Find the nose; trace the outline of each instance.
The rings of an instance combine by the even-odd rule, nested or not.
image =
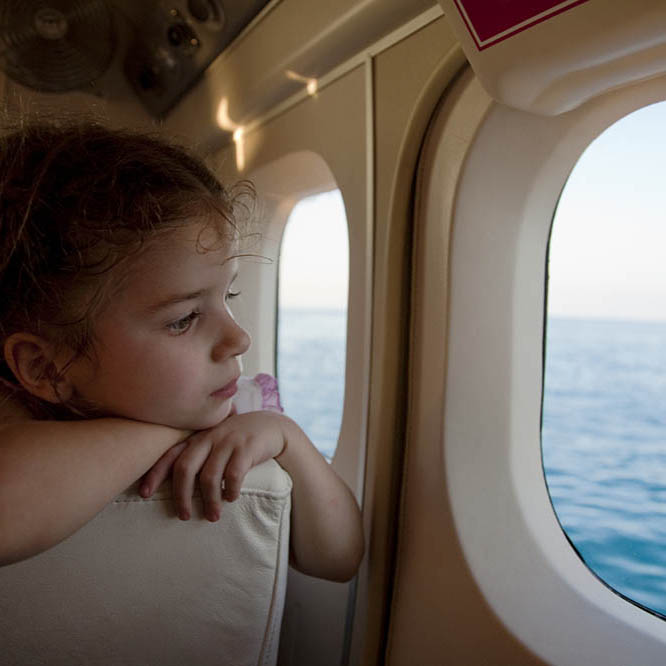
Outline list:
[[[247,331],[236,322],[231,313],[227,312],[221,324],[219,338],[213,348],[212,353],[213,360],[217,362],[222,361],[234,356],[239,356],[247,351],[251,343],[251,339]]]

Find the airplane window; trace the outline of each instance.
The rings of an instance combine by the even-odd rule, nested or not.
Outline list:
[[[615,592],[666,619],[666,265],[662,248],[666,247],[666,187],[666,102],[643,108],[612,125],[589,146],[574,168],[563,191],[554,218],[549,250],[542,441],[544,468],[552,502],[563,529],[588,567]]]
[[[335,452],[342,419],[345,372],[348,275],[349,254],[346,215],[340,190],[335,190],[303,199],[294,208],[286,226],[281,246],[279,272],[277,368],[282,402],[286,412],[298,422],[321,452],[330,460]]]

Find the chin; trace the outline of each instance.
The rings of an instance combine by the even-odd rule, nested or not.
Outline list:
[[[178,427],[195,430],[203,430],[211,428],[217,425],[224,420],[230,415],[232,406],[231,399],[223,405],[209,411],[208,413],[197,418],[188,419],[186,424]]]

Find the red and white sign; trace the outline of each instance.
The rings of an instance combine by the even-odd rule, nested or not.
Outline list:
[[[454,0],[456,6],[479,50],[483,50],[514,35],[583,3],[589,0],[570,0],[564,1],[548,0]]]

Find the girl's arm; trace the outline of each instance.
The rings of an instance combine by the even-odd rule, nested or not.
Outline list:
[[[364,541],[361,516],[357,503],[351,492],[297,424],[286,417],[282,417],[285,436],[285,446],[283,452],[275,458],[289,474],[293,480],[291,535],[292,565],[303,573],[321,578],[339,581],[349,580],[355,575],[364,553]]]
[[[110,501],[150,468],[164,452],[190,433],[168,427],[114,418],[67,422],[42,421],[8,417],[5,413],[4,423],[0,428],[0,566],[27,558],[53,546],[80,528],[93,517]]]
[[[179,516],[185,520],[191,516],[195,474],[198,475],[207,518],[215,522],[223,511],[222,500],[233,501],[238,497],[244,476],[250,468],[272,457],[290,474],[293,482],[291,534],[292,566],[309,575],[340,581],[349,580],[356,572],[365,549],[360,512],[353,495],[295,422],[283,415],[267,410],[231,416],[213,428],[196,433],[167,452],[146,476],[141,492],[144,497],[150,496],[168,474],[172,470],[174,498]],[[226,484],[223,496],[221,492],[222,478]]]

